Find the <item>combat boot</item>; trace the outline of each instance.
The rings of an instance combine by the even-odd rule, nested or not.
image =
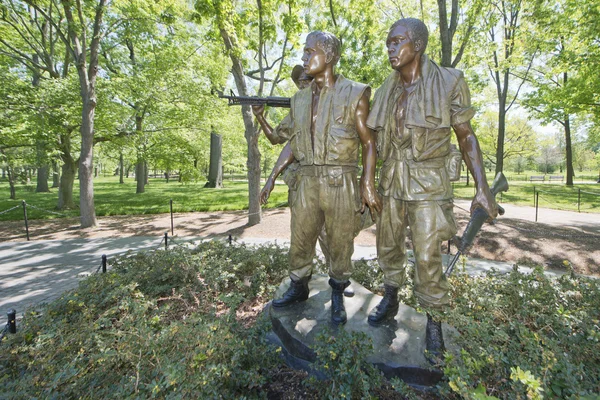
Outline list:
[[[371,312],[368,317],[368,323],[373,326],[378,326],[386,321],[395,317],[399,309],[398,292],[398,287],[385,284],[385,292],[382,300]]]
[[[340,282],[330,278],[329,280],[329,284],[332,288],[331,307],[332,322],[335,324],[344,324],[347,320],[347,316],[344,305],[344,290],[350,285],[350,281],[344,281]]]
[[[301,302],[307,300],[309,295],[309,290],[308,283],[311,277],[306,277],[295,281],[292,279],[289,287],[280,299],[276,299],[272,301],[273,307],[280,308],[285,307],[289,305],[297,302]]]
[[[440,365],[443,361],[445,347],[443,338],[441,322],[434,320],[428,312],[427,316],[426,335],[426,359],[433,365]]]

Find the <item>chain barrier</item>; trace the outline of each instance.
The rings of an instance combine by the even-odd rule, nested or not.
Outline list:
[[[65,214],[52,211],[40,208],[31,204],[27,203],[27,207],[30,207],[37,210],[46,212],[52,214],[58,215],[63,217],[67,217],[67,215]]]
[[[19,208],[23,207],[21,205],[17,205],[17,206],[11,208],[3,211],[1,213],[0,211],[0,215],[2,215],[18,208]]]
[[[545,201],[549,204],[553,206],[557,209],[563,211],[569,211],[574,212],[574,210],[561,207],[561,206],[556,203],[552,202],[544,197],[543,196],[539,196],[541,199]],[[538,191],[538,192],[547,193],[547,192]]]

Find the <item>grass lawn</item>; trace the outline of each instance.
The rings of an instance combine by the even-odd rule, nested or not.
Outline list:
[[[509,190],[497,196],[497,200],[501,203],[507,203],[528,206],[535,206],[535,197],[534,190],[539,192],[539,207],[572,211],[578,211],[578,201],[581,212],[600,212],[600,184],[578,184],[570,188],[560,183],[522,182],[509,180]],[[465,199],[472,199],[474,195],[474,186],[472,181],[468,187],[464,182],[454,184],[454,194],[456,198]],[[579,198],[579,190],[581,190],[580,199]]]
[[[94,180],[95,202],[97,216],[153,214],[169,212],[169,201],[173,199],[173,208],[175,212],[240,210],[248,208],[247,182],[224,180],[224,189],[204,189],[204,182],[184,184],[174,181],[168,183],[163,179],[151,178],[144,194],[136,194],[136,183],[133,178],[126,178],[124,184],[118,184],[118,177],[98,177]],[[508,174],[510,190],[502,195],[500,202],[522,205],[534,206],[534,189],[540,192],[539,199],[540,207],[578,211],[579,188],[581,191],[581,201],[580,208],[582,212],[600,212],[600,184],[577,184],[571,189],[560,183],[529,182],[519,179],[529,175]],[[29,219],[54,218],[65,216],[75,217],[79,215],[78,209],[63,211],[57,214],[55,209],[58,197],[58,189],[51,189],[51,193],[35,193],[35,185],[16,185],[17,200],[10,200],[7,180],[0,180],[0,213],[15,207],[15,209],[0,215],[0,221],[23,219],[22,200],[28,203],[28,215]],[[287,185],[277,184],[265,208],[287,205]],[[458,182],[454,184],[455,197],[467,199],[473,198],[474,190],[472,180],[469,187],[465,182]],[[78,204],[79,185],[76,179],[74,186],[75,203]]]
[[[169,212],[169,202],[172,198],[174,212],[211,211],[239,210],[248,208],[247,182],[225,180],[223,189],[212,189],[204,188],[204,182],[200,183],[182,184],[173,180],[168,185],[164,179],[150,179],[144,194],[136,194],[136,183],[133,178],[126,179],[124,184],[118,184],[118,177],[99,177],[94,180],[94,195],[96,212],[97,216],[118,215],[132,215],[165,213]],[[58,189],[51,189],[51,193],[35,193],[35,185],[18,185],[16,189],[17,200],[10,200],[8,182],[0,180],[0,213],[16,206],[20,206],[23,199],[28,205],[27,211],[29,219],[52,218],[63,216],[79,216],[79,209],[60,211],[60,215],[55,214],[58,197]],[[267,207],[280,206],[287,203],[287,186],[277,184]],[[19,220],[23,218],[23,209],[21,207],[0,216],[0,221]],[[76,179],[74,186],[74,201],[78,206],[79,196],[79,185]]]

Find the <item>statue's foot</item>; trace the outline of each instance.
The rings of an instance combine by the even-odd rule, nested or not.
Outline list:
[[[331,308],[332,322],[337,325],[344,324],[347,320],[347,312],[346,314],[343,298],[345,289],[350,285],[350,281],[336,281],[330,278],[329,283],[332,288],[332,301]]]
[[[344,291],[344,296],[347,297],[352,297],[356,294],[355,293],[353,286],[350,284]]]
[[[443,338],[441,322],[436,321],[427,313],[426,338],[426,349],[425,356],[428,362],[433,365],[439,365],[443,363],[444,357],[445,347]]]
[[[398,288],[390,285],[385,285],[385,292],[382,300],[371,312],[368,317],[368,323],[372,326],[378,326],[387,321],[395,318],[399,308],[398,293]]]
[[[294,303],[304,301],[308,299],[309,293],[308,283],[311,277],[307,277],[295,281],[292,279],[289,287],[282,297],[278,299],[273,300],[272,303],[273,307],[280,308],[285,307]]]

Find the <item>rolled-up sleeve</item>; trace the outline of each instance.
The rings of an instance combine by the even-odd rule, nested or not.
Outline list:
[[[280,143],[284,143],[290,139],[292,135],[292,129],[293,121],[289,113],[273,130],[273,135],[277,137]]]
[[[462,74],[458,79],[452,94],[451,103],[451,125],[458,125],[471,120],[475,114],[475,110],[471,105],[470,91],[466,82]]]

